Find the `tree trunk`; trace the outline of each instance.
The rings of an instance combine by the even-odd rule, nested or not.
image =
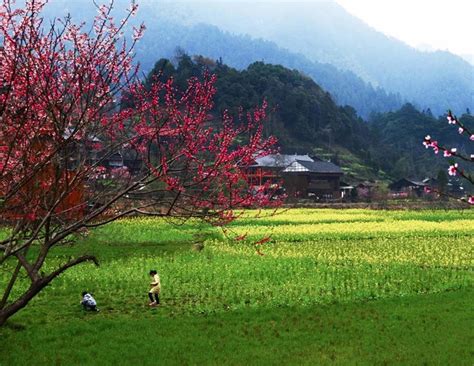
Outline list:
[[[30,287],[21,297],[11,304],[0,310],[0,327],[3,326],[7,319],[26,306],[32,298],[38,294],[50,281],[45,281],[45,278],[38,281],[33,283],[32,283]]]
[[[84,255],[73,260],[65,264],[47,276],[38,279],[32,282],[28,290],[19,298],[14,302],[10,304],[4,308],[0,310],[0,327],[4,325],[7,320],[17,312],[25,307],[29,302],[33,298],[45,287],[55,278],[61,274],[68,269],[76,265],[86,261],[91,261],[98,266],[99,264],[97,260],[94,256]]]

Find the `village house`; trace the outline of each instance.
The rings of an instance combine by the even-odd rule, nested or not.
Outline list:
[[[311,158],[307,155],[294,155],[274,154],[256,159],[254,164],[249,168],[247,175],[250,185],[255,186],[261,186],[268,183],[281,185],[284,189],[288,197],[297,197],[302,198],[313,197],[316,199],[341,199],[340,180],[343,174],[342,169],[333,163]]]
[[[396,181],[389,185],[389,188],[391,192],[391,197],[396,198],[403,198],[417,196],[415,197],[420,197],[424,194],[425,190],[429,185],[421,181],[412,180],[404,178],[400,179],[400,180]]]

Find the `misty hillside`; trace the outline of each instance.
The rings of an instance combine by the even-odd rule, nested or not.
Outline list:
[[[403,101],[399,94],[393,93],[388,93],[381,88],[375,88],[350,71],[342,71],[332,65],[310,60],[303,55],[290,52],[278,46],[273,42],[260,39],[254,39],[247,35],[236,35],[221,30],[215,26],[204,24],[188,25],[171,21],[165,16],[166,12],[144,2],[139,14],[145,15],[132,20],[136,23],[144,19],[148,28],[144,37],[136,46],[136,61],[140,62],[142,69],[146,74],[158,58],[173,58],[178,47],[191,55],[200,54],[215,59],[221,59],[228,65],[241,70],[256,61],[262,61],[274,64],[280,64],[289,68],[298,70],[311,77],[326,90],[330,92],[337,104],[353,106],[362,117],[367,118],[373,112],[383,112],[397,109],[402,105]],[[76,21],[89,20],[94,16],[96,11],[93,6],[83,7],[77,2],[67,2],[63,0],[52,0],[46,9],[48,17],[57,16],[70,12]],[[124,15],[125,4],[123,0],[117,2],[116,17],[120,17]],[[172,17],[176,21],[180,20]]]
[[[374,85],[382,87],[389,92],[400,93],[404,99],[414,101],[421,109],[430,108],[436,114],[440,114],[449,108],[462,112],[468,108],[473,109],[474,81],[474,67],[460,57],[441,51],[432,53],[419,51],[399,41],[374,30],[332,1],[293,3],[248,2],[242,1],[170,2],[161,0],[161,6],[154,4],[153,8],[158,8],[162,16],[188,25],[203,22],[215,25],[222,29],[239,34],[246,34],[275,42],[279,46],[304,55],[310,60],[331,64],[343,70],[350,70]]]
[[[149,70],[156,59],[161,57],[172,58],[178,47],[190,54],[201,54],[214,59],[222,59],[226,64],[241,70],[256,61],[262,61],[274,64],[280,64],[289,68],[298,70],[309,76],[325,89],[329,91],[339,105],[352,105],[360,115],[366,118],[373,112],[383,112],[397,109],[403,104],[400,95],[389,94],[380,88],[374,88],[350,71],[340,71],[332,65],[309,61],[305,56],[293,54],[276,46],[273,42],[252,39],[247,36],[238,36],[226,33],[213,26],[200,24],[195,26],[187,27],[170,23],[160,22],[159,28],[152,24],[142,42],[137,45],[137,58],[145,71]]]
[[[153,63],[145,58],[169,57],[171,50],[180,45],[190,53],[206,54],[213,58],[221,57],[232,66],[242,68],[253,62],[262,60],[298,69],[311,76],[333,94],[338,103],[353,105],[361,115],[367,116],[372,110],[384,111],[399,107],[402,101],[412,101],[420,110],[429,108],[436,114],[442,114],[449,108],[462,113],[467,108],[474,109],[474,67],[460,57],[444,52],[421,52],[399,41],[374,30],[332,1],[285,3],[234,1],[196,1],[140,0],[141,8],[135,22],[145,21],[148,31],[140,47],[139,58],[143,58],[145,65]],[[76,19],[89,19],[96,13],[93,5],[84,6],[88,1],[52,0],[48,6],[50,14],[57,15],[70,11]],[[262,39],[258,41],[248,38],[232,38],[228,33],[219,33],[215,28],[202,26],[203,23],[214,25],[225,31]],[[116,0],[116,8],[121,10],[127,7],[127,0]],[[352,72],[373,85],[373,88],[353,77]],[[354,95],[354,87],[360,92]],[[119,16],[124,12],[116,11]],[[329,69],[326,64],[334,65]],[[342,74],[338,69],[347,71]]]

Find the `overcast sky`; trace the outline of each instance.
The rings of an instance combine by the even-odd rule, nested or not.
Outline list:
[[[426,50],[448,50],[459,55],[474,55],[474,0],[249,0],[251,1],[273,3],[277,6],[281,2],[290,3],[328,1],[334,1],[340,4],[348,11],[374,28],[390,36],[397,38],[414,47]],[[246,0],[213,0],[213,1],[237,3],[250,1]],[[206,0],[162,0],[160,1],[198,2]],[[153,2],[159,0],[142,0]]]
[[[466,55],[474,55],[474,0],[335,0],[352,14],[360,18],[374,28],[386,34],[399,39],[415,47],[429,48],[447,50],[457,54]]]

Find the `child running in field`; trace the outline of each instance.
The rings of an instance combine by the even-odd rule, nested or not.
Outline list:
[[[156,270],[150,270],[149,275],[151,276],[152,280],[150,284],[151,288],[148,294],[149,298],[151,302],[150,302],[149,306],[156,306],[160,305],[160,301],[159,296],[161,288],[160,278]]]
[[[96,301],[92,296],[91,294],[85,291],[82,293],[82,297],[83,297],[80,303],[82,305],[83,305],[84,310],[97,312],[100,310],[97,308],[97,304]]]

